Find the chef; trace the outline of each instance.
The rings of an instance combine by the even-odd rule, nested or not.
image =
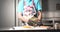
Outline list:
[[[22,25],[28,25],[25,23],[29,22],[29,19],[33,17],[36,17],[35,21],[39,22],[41,19],[41,12],[42,8],[41,5],[40,0],[20,0],[20,2],[19,2],[17,11],[18,19],[22,21],[21,22],[24,24]]]

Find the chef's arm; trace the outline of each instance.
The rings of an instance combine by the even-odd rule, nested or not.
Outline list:
[[[38,13],[38,20],[41,20],[42,14],[39,10]]]
[[[18,14],[18,19],[23,21],[25,22],[29,21],[23,17],[22,14],[23,13],[18,13],[17,16]]]

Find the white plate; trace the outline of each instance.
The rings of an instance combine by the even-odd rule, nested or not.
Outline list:
[[[37,27],[27,28],[23,28],[22,26],[20,27],[14,27],[14,29],[12,28],[9,29],[11,30],[46,30],[48,28]]]

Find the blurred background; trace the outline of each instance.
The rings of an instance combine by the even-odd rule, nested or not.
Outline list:
[[[15,0],[0,0],[0,29],[3,29],[15,26]]]
[[[10,27],[19,26],[18,20],[17,20],[16,10],[17,10],[17,5],[18,5],[18,3],[20,0],[0,0],[0,29],[4,29],[4,28],[10,28]],[[59,23],[60,24],[60,0],[41,0],[41,4],[42,4],[42,21],[44,25],[47,25],[47,24],[52,25],[54,26],[55,23]],[[48,21],[49,23],[46,23]],[[51,23],[53,23],[51,24]],[[51,21],[51,22],[50,21]],[[49,24],[50,23],[50,24]],[[60,26],[59,27],[60,27]]]

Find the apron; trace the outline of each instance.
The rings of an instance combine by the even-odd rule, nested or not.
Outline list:
[[[29,19],[33,17],[36,13],[34,2],[34,0],[32,0],[32,4],[27,6],[26,1],[24,0],[24,6],[23,17],[27,19]],[[25,24],[26,25],[28,25],[26,21]]]
[[[32,0],[32,4],[28,6],[27,5],[25,0],[24,2],[24,6],[23,17],[27,19],[29,19],[33,17],[36,13],[34,2],[34,0]]]

